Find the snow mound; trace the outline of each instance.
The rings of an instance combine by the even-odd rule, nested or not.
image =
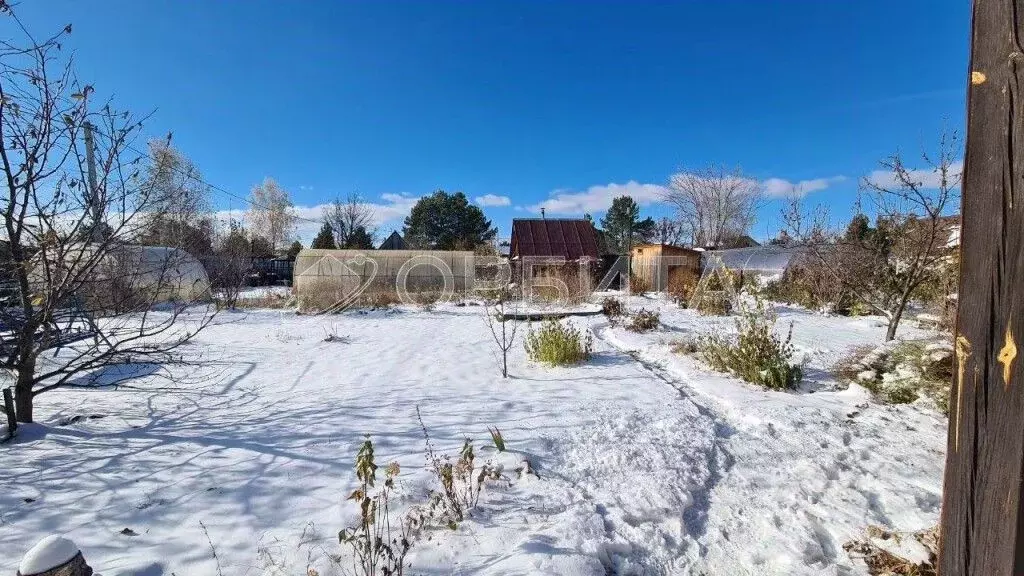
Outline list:
[[[59,535],[51,535],[44,538],[28,551],[23,558],[18,571],[24,575],[32,575],[48,571],[69,561],[79,553],[79,549],[72,541]]]

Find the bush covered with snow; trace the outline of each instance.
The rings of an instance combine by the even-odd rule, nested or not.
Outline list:
[[[539,328],[531,330],[526,337],[525,348],[530,360],[554,366],[572,365],[582,362],[589,358],[592,346],[592,338],[589,333],[585,336],[581,335],[580,331],[570,324],[563,324],[556,320],[552,319],[543,322]]]
[[[887,403],[902,404],[914,402],[923,397],[931,399],[942,413],[948,413],[949,388],[952,377],[953,346],[947,342],[893,341],[852,357],[837,367],[837,374],[846,380],[856,382],[873,393],[879,399]]]
[[[792,343],[792,323],[784,340],[774,333],[775,314],[766,308],[759,299],[752,308],[745,310],[737,320],[737,333],[734,337],[712,332],[698,339],[698,347],[704,360],[717,370],[731,373],[749,382],[773,389],[792,389],[797,387],[802,379],[803,369],[802,364],[792,362],[794,351]]]

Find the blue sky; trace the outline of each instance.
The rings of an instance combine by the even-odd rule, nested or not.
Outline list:
[[[655,2],[475,2],[115,0],[96,2],[34,0],[17,7],[22,20],[38,35],[74,24],[68,47],[75,50],[79,76],[119,106],[137,112],[156,111],[144,132],[155,137],[173,131],[175,144],[198,164],[208,181],[246,197],[251,186],[271,175],[289,190],[302,215],[315,217],[328,199],[356,190],[376,206],[384,236],[397,226],[415,198],[439,188],[476,197],[505,237],[513,217],[530,216],[546,201],[549,215],[600,214],[615,194],[633,193],[651,216],[670,213],[657,197],[672,173],[713,163],[734,166],[779,190],[804,180],[809,204],[827,204],[836,219],[846,218],[857,193],[857,179],[873,170],[880,158],[899,149],[910,159],[935,142],[943,124],[962,131],[970,19],[969,0],[747,0]],[[781,200],[767,203],[753,232],[757,238],[776,234]],[[243,203],[215,193],[216,207],[239,209]],[[313,225],[301,230],[308,242]]]

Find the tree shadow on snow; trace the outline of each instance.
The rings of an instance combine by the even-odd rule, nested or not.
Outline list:
[[[158,363],[142,362],[140,363],[123,363],[104,366],[69,381],[66,385],[70,387],[90,388],[115,387],[126,382],[151,376],[161,371],[163,367]]]

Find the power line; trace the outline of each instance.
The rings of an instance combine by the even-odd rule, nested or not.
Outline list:
[[[170,169],[178,172],[179,174],[192,179],[208,187],[229,197],[239,200],[256,208],[267,210],[272,209],[267,206],[263,206],[253,201],[249,198],[230,191],[226,189],[211,183],[193,174],[184,172],[179,168],[171,167]],[[124,142],[125,148],[143,156],[149,156],[148,152],[143,152],[131,144]],[[301,221],[316,224],[323,224],[323,220],[316,220],[302,217],[295,214],[294,218]],[[94,131],[108,138],[112,137],[93,126]],[[229,207],[229,214],[232,210]]]

